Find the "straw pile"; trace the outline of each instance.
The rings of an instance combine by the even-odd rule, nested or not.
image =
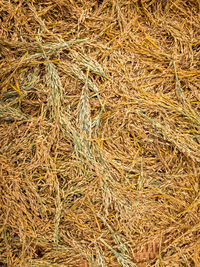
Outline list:
[[[199,92],[200,60],[200,2],[196,0],[104,0],[100,1],[92,0],[0,0],[0,177],[0,266],[169,266],[200,266],[200,220],[199,215],[200,199],[200,96]]]

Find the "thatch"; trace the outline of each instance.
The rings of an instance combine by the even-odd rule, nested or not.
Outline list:
[[[200,219],[199,215],[200,195],[200,90],[200,2],[196,0],[106,0],[102,1],[90,0],[0,0],[0,202],[0,266],[164,266],[200,266]]]

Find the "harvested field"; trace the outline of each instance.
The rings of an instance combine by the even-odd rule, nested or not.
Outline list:
[[[30,0],[0,0],[0,207],[0,266],[38,266],[105,267],[136,266],[141,267],[160,266],[185,267],[200,266],[200,60],[200,0]]]

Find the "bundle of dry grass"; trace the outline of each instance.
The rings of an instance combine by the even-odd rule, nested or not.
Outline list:
[[[0,95],[0,234],[0,266],[178,266],[200,266],[200,220],[199,216],[200,196],[200,96],[199,92],[200,60],[200,33],[199,29],[200,5],[199,0],[132,0],[106,0],[102,1],[90,0],[30,0],[0,0]]]

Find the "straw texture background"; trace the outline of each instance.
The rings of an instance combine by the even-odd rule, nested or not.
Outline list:
[[[141,267],[156,266],[200,266],[200,126],[200,2],[196,0],[98,0],[0,0],[0,266],[78,266],[82,267],[97,266],[137,266]]]

